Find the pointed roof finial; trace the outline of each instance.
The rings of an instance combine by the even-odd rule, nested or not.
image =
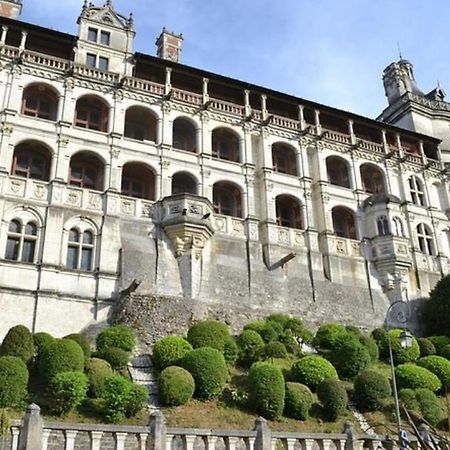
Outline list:
[[[401,49],[399,41],[397,41],[397,46],[399,55],[399,59],[402,60],[403,58]]]
[[[106,0],[105,6],[112,8],[113,8],[112,1],[113,0]]]

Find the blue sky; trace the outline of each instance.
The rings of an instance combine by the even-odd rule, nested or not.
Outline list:
[[[163,26],[184,36],[182,60],[184,64],[232,77],[374,118],[386,105],[381,78],[382,70],[391,62],[398,59],[397,41],[401,43],[402,55],[414,64],[416,79],[420,88],[426,93],[435,87],[438,79],[442,87],[450,92],[449,50],[450,46],[450,3],[445,0],[239,0],[113,0],[116,10],[126,15],[133,11],[137,33],[134,50],[155,55],[155,40]],[[70,33],[77,33],[76,21],[84,0],[23,0],[24,6],[22,20]]]

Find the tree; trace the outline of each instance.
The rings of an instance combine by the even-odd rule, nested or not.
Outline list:
[[[429,335],[443,335],[450,336],[450,323],[448,318],[450,317],[450,275],[447,275],[438,282],[430,293],[430,299],[424,304],[424,317]]]

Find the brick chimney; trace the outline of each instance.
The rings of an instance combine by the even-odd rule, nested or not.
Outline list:
[[[22,0],[1,0],[0,3],[0,16],[7,17],[7,18],[16,19],[20,16],[22,8]]]
[[[164,59],[169,60],[176,62],[180,62],[181,46],[183,39],[182,33],[178,35],[168,31],[164,27],[162,31],[156,42],[157,50],[157,56]]]

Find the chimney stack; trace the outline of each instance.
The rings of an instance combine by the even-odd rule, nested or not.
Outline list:
[[[181,45],[183,40],[182,34],[177,35],[177,34],[170,32],[163,28],[162,32],[156,41],[157,51],[157,56],[160,58],[176,62],[180,62],[181,49]]]
[[[7,17],[7,18],[16,19],[20,16],[22,8],[22,0],[1,0],[0,3],[0,16]]]

